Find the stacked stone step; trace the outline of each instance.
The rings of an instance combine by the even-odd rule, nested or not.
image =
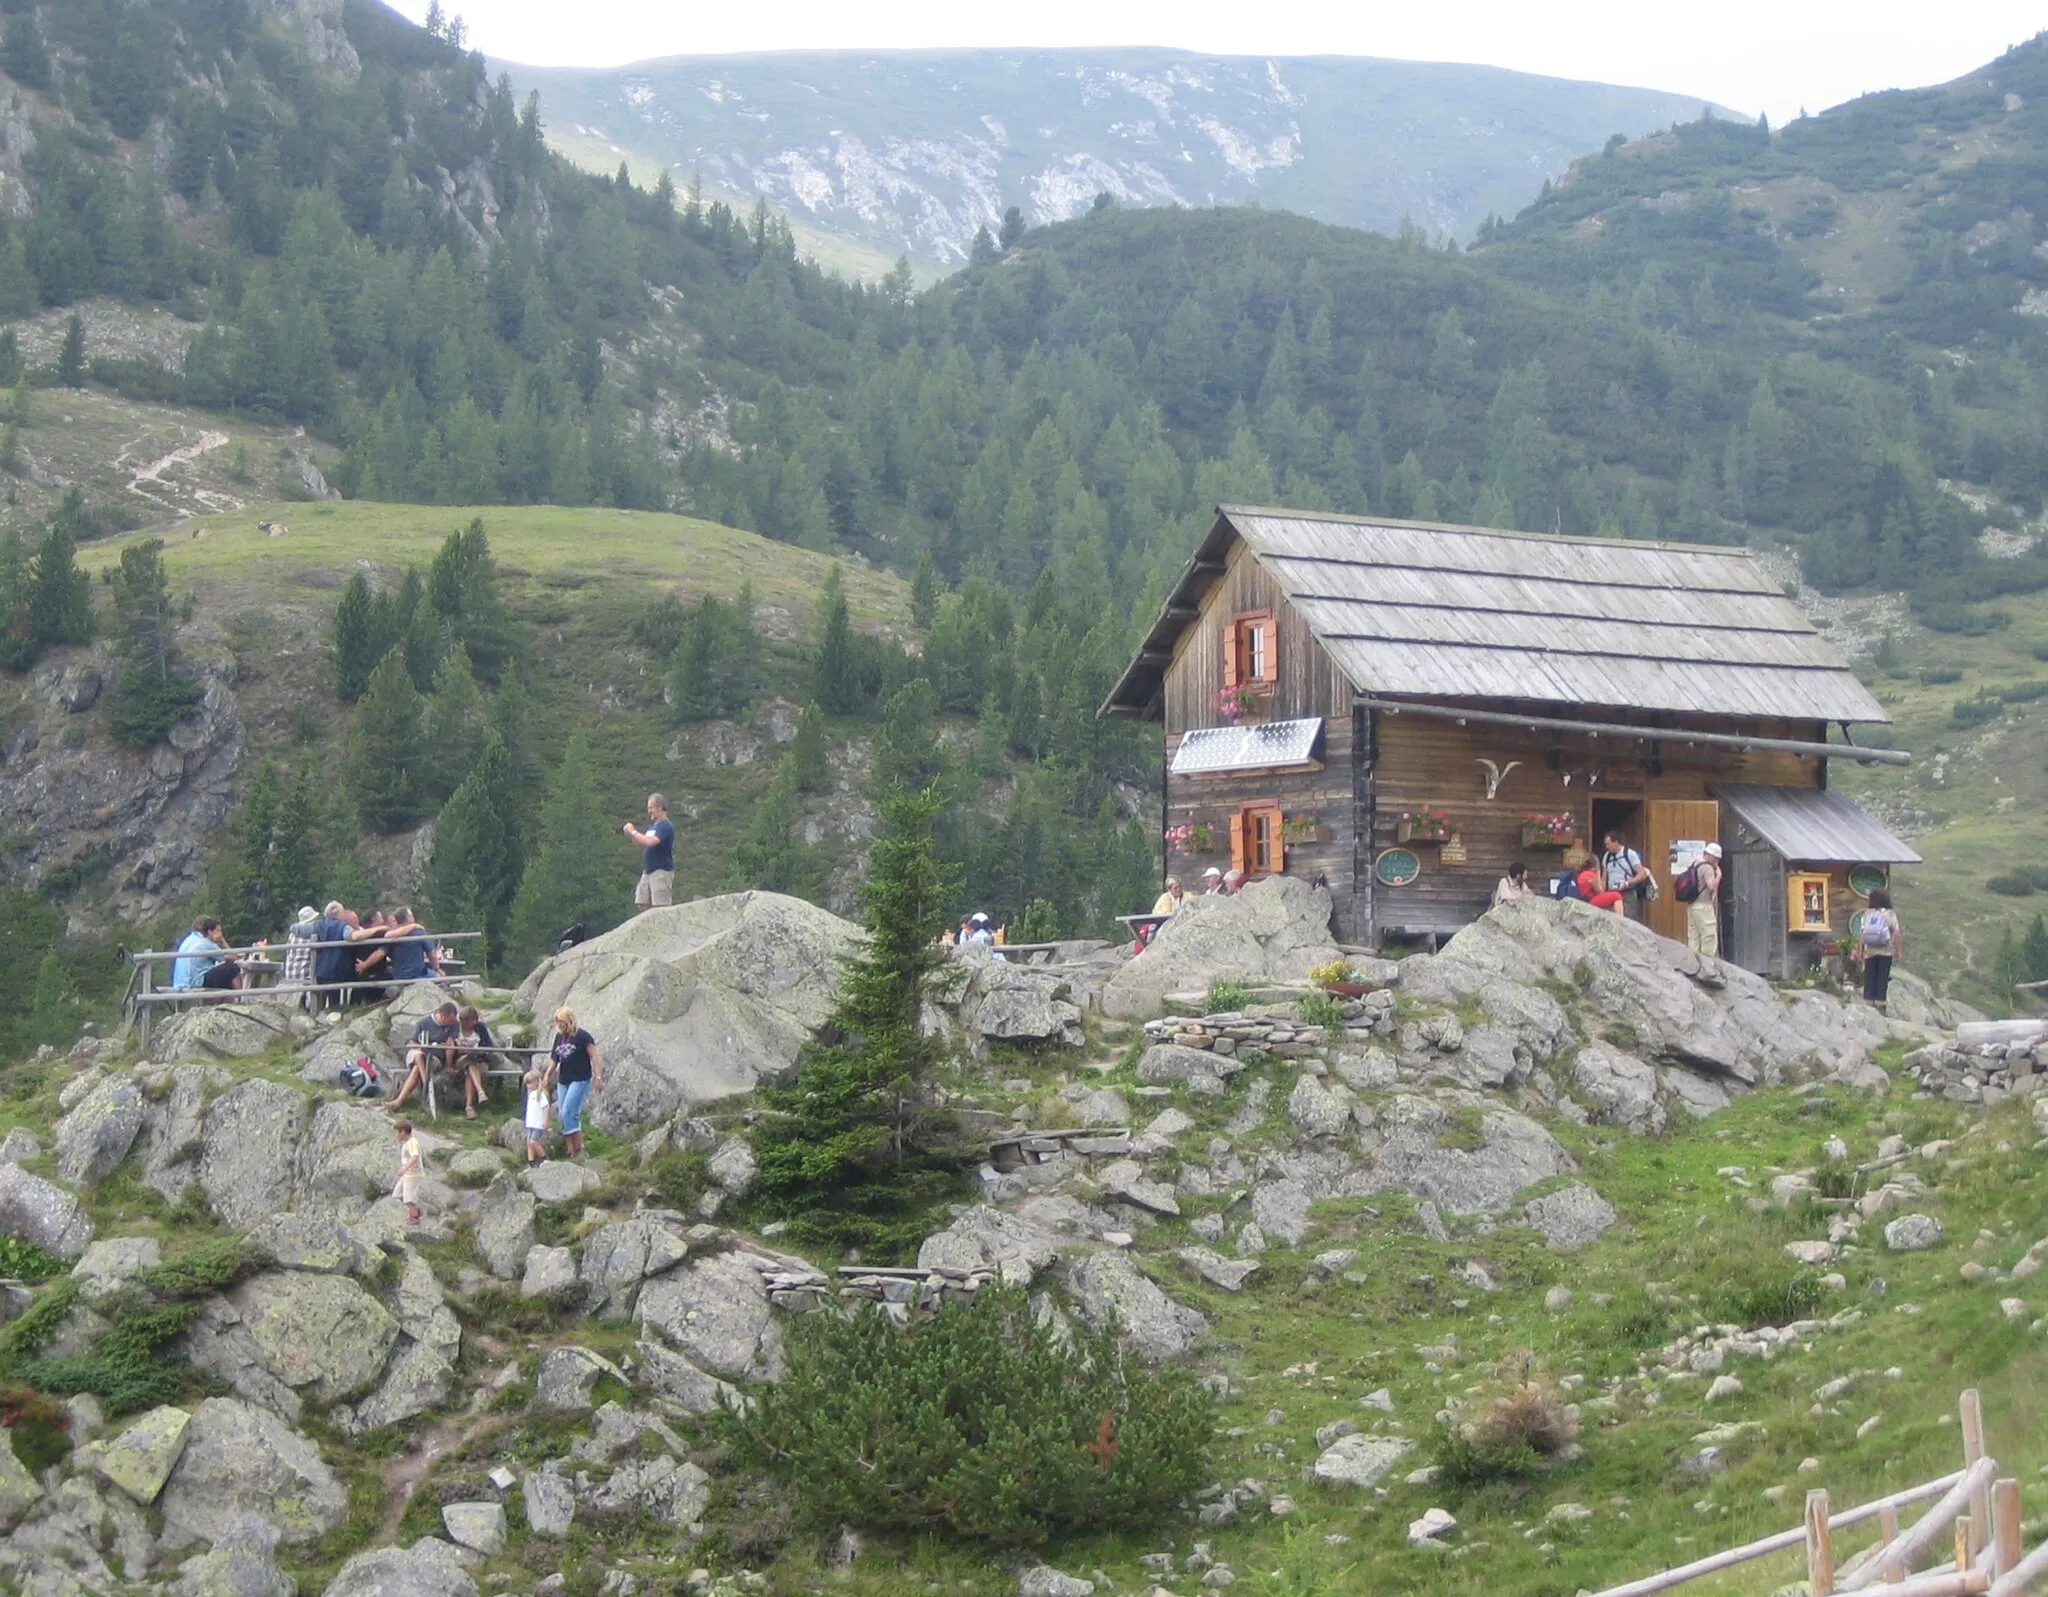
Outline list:
[[[839,1295],[842,1302],[869,1301],[900,1312],[933,1312],[946,1302],[962,1303],[996,1279],[994,1270],[939,1267],[929,1269],[880,1269],[857,1266],[843,1266]]]
[[[2005,1101],[2008,1096],[2032,1096],[2048,1089],[2048,1046],[2037,1047],[2029,1043],[1983,1044],[1965,1047],[1952,1042],[1917,1049],[1902,1060],[1901,1074],[1918,1085],[1922,1091],[1957,1102],[1990,1106]]]
[[[1323,1027],[1300,1022],[1288,1012],[1268,1013],[1249,1011],[1210,1014],[1197,1018],[1171,1016],[1145,1023],[1147,1044],[1168,1042],[1225,1056],[1262,1051],[1282,1058],[1311,1055],[1332,1040]],[[1362,1040],[1391,1030],[1394,1022],[1393,993],[1384,991],[1340,1003],[1348,1040]]]

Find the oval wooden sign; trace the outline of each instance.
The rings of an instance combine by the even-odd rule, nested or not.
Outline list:
[[[1847,880],[1851,891],[1860,897],[1867,899],[1873,890],[1886,886],[1888,878],[1884,868],[1874,865],[1859,865],[1850,870]]]
[[[1375,862],[1375,876],[1380,883],[1390,887],[1399,887],[1412,884],[1421,875],[1422,865],[1420,857],[1414,850],[1403,847],[1394,847],[1382,850]]]

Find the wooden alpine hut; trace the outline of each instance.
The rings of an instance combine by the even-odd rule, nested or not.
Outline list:
[[[1723,954],[1773,975],[1803,966],[1848,929],[1864,895],[1914,852],[1827,784],[1831,760],[1905,764],[1905,753],[1850,742],[1855,725],[1886,722],[1887,714],[1750,553],[1742,549],[1567,537],[1224,505],[1100,713],[1164,722],[1165,867],[1191,888],[1206,867],[1319,878],[1332,892],[1339,939],[1378,948],[1390,939],[1439,939],[1483,914],[1509,862],[1523,860],[1538,885],[1587,862],[1611,829],[1642,855],[1663,891],[1636,910],[1663,934],[1682,938],[1684,909],[1669,888],[1674,871],[1714,839],[1726,850]]]

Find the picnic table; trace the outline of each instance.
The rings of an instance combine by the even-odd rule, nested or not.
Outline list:
[[[458,1047],[455,1057],[459,1060],[471,1056],[499,1058],[502,1062],[496,1065],[486,1064],[486,1090],[491,1079],[523,1079],[535,1060],[548,1057],[551,1051],[549,1046],[514,1046],[493,1045],[481,1047]],[[442,1059],[435,1059],[427,1072],[424,1095],[430,1118],[438,1119],[436,1084],[439,1079],[460,1080],[460,1072],[451,1073],[446,1070]],[[443,1053],[443,1045],[429,1050],[437,1055]]]
[[[1059,945],[1053,942],[1038,943],[1007,943],[990,945],[990,951],[999,958],[1009,962],[1028,964],[1036,962],[1051,963],[1056,955]]]
[[[1115,919],[1130,929],[1134,942],[1142,948],[1161,924],[1174,917],[1170,915],[1148,912],[1141,914],[1116,916]]]

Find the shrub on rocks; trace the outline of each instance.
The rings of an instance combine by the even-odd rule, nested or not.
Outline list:
[[[1135,1528],[1158,1522],[1199,1487],[1214,1425],[1213,1399],[1188,1372],[1148,1370],[1119,1356],[1115,1331],[1076,1323],[1069,1330],[1035,1315],[1023,1289],[989,1286],[970,1301],[900,1327],[881,1311],[802,1317],[789,1331],[784,1380],[755,1394],[753,1408],[723,1417],[737,1461],[780,1478],[813,1525],[911,1533],[947,1532],[1000,1548],[1037,1544],[1056,1534]]]
[[[1530,1380],[1493,1399],[1469,1422],[1439,1426],[1433,1457],[1441,1472],[1440,1479],[1450,1484],[1473,1486],[1530,1475],[1573,1445],[1579,1426],[1562,1393],[1544,1380]]]

